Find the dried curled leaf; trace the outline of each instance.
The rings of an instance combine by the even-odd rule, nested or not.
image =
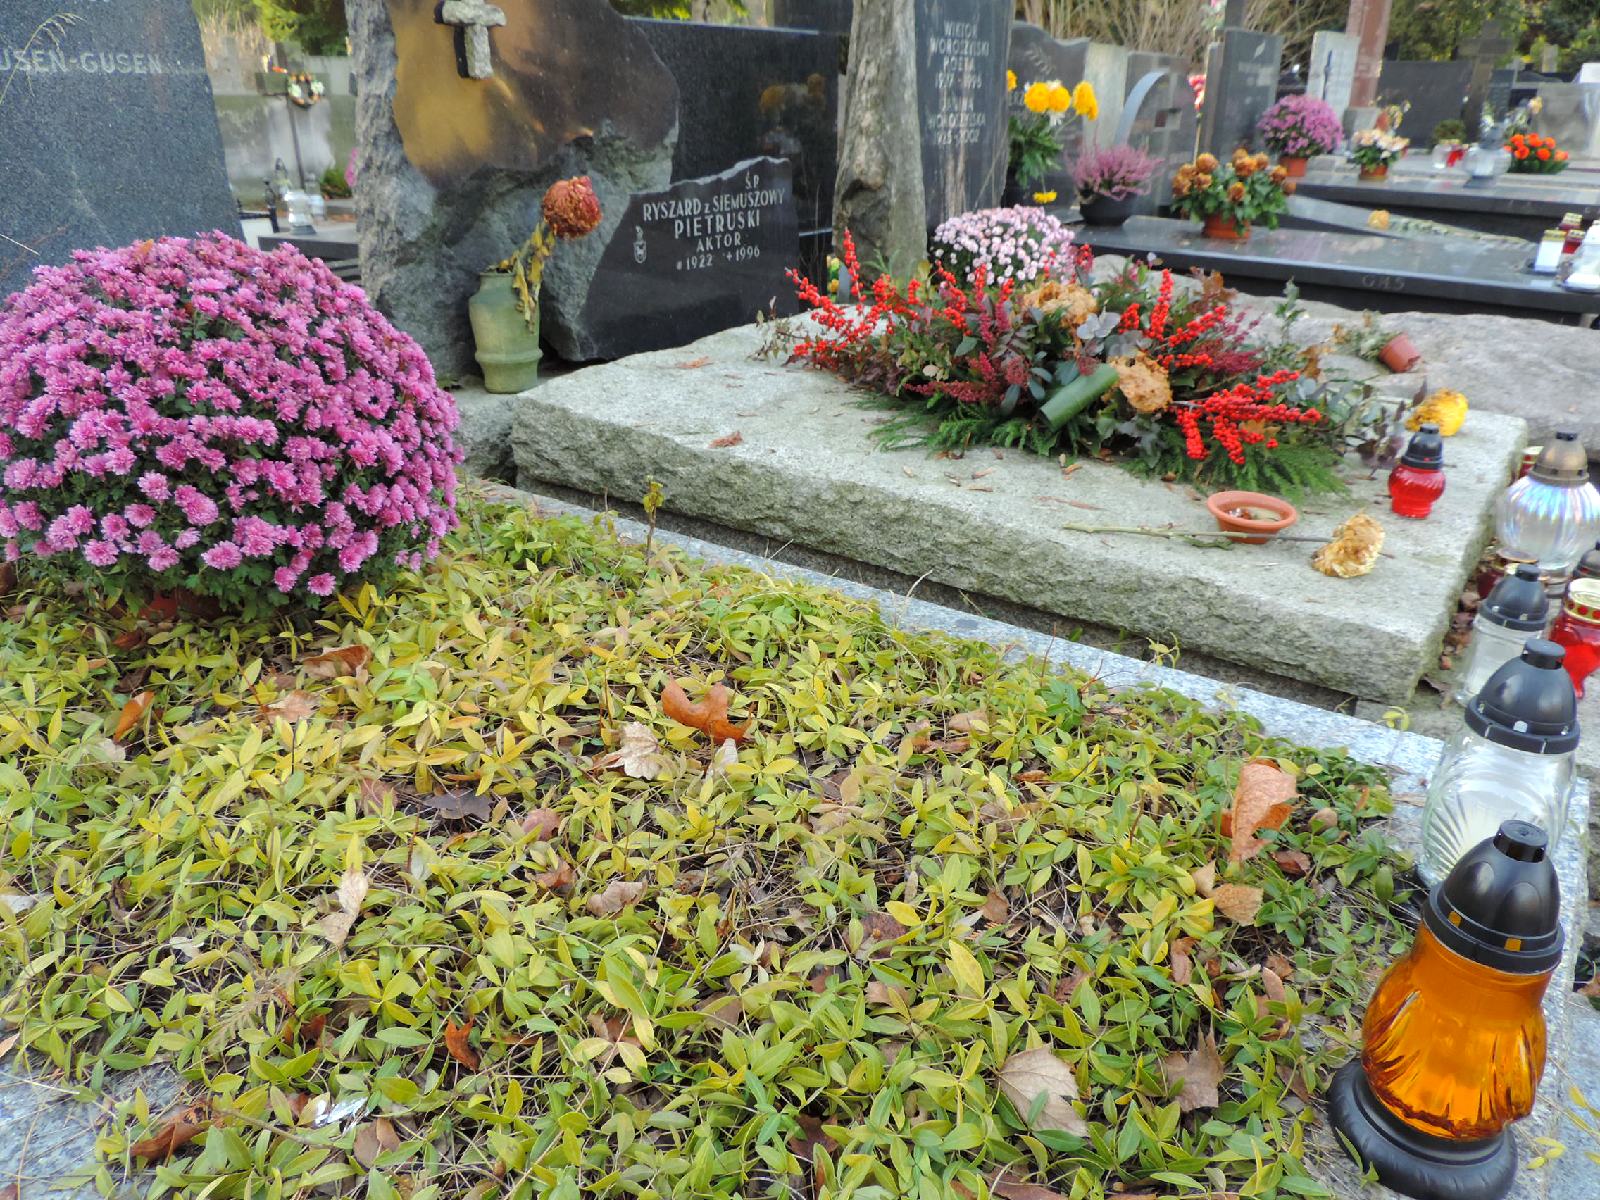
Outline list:
[[[446,820],[489,819],[493,809],[493,799],[486,795],[480,795],[471,790],[458,790],[436,793],[420,797],[420,802],[437,816]]]
[[[601,892],[588,898],[585,902],[585,907],[592,915],[603,918],[613,916],[619,913],[625,908],[638,902],[644,892],[645,884],[641,881],[627,881],[615,880]]]
[[[464,1024],[458,1025],[453,1022],[447,1021],[444,1033],[444,1041],[450,1056],[470,1071],[477,1071],[481,1061],[480,1056],[469,1044],[469,1036],[475,1022],[469,1017]]]
[[[597,760],[596,767],[608,770],[621,770],[627,777],[649,780],[657,779],[666,765],[657,737],[648,727],[638,722],[629,722],[623,726],[619,748]]]
[[[729,434],[716,438],[709,444],[710,448],[728,448],[742,444],[744,440],[741,432],[736,430]]]
[[[1134,356],[1111,359],[1110,363],[1117,371],[1119,389],[1132,408],[1141,415],[1162,412],[1172,404],[1172,392],[1166,369],[1141,350]]]
[[[1312,564],[1318,571],[1333,577],[1350,578],[1366,575],[1374,568],[1381,553],[1384,540],[1384,531],[1375,519],[1363,513],[1357,513],[1335,529],[1333,539],[1314,553]]]
[[[672,720],[704,732],[719,744],[725,740],[742,741],[747,735],[750,722],[734,725],[728,721],[728,689],[721,683],[714,685],[702,700],[691,704],[680,682],[673,680],[665,686],[662,696],[662,710]]]
[[[335,948],[342,947],[359,915],[370,886],[370,879],[360,868],[352,867],[346,870],[335,893],[338,908],[320,919],[315,927]]]
[[[555,809],[541,807],[530,810],[521,823],[521,828],[524,833],[534,835],[537,841],[548,841],[558,832],[561,822],[561,816]]]
[[[1211,898],[1216,910],[1238,924],[1254,924],[1263,899],[1262,889],[1239,884],[1225,884],[1216,888]]]
[[[344,676],[353,676],[370,662],[372,652],[366,647],[359,644],[334,649],[305,659],[304,666],[310,675],[317,678],[334,679]]]
[[[1070,1067],[1059,1059],[1050,1047],[1039,1047],[1010,1056],[999,1071],[997,1083],[1028,1127],[1035,1130],[1060,1130],[1080,1136],[1088,1136],[1088,1124],[1071,1103],[1080,1097],[1076,1079]]]
[[[1162,1059],[1161,1067],[1169,1086],[1182,1082],[1178,1097],[1180,1111],[1187,1113],[1202,1108],[1216,1108],[1220,1102],[1218,1087],[1224,1072],[1223,1064],[1217,1051],[1214,1034],[1208,1033],[1202,1040],[1199,1047],[1187,1055],[1175,1051]]]
[[[313,695],[304,691],[294,690],[272,702],[261,706],[260,714],[269,724],[273,719],[282,718],[292,724],[315,715],[319,707],[319,700]]]
[[[197,1106],[188,1109],[170,1120],[155,1134],[128,1147],[130,1155],[150,1163],[163,1162],[185,1146],[208,1127],[205,1110]]]
[[[120,713],[111,735],[112,741],[119,741],[134,729],[148,710],[154,698],[154,692],[149,690],[138,693],[126,702]]]
[[[1279,829],[1291,814],[1297,790],[1294,778],[1269,760],[1252,760],[1241,767],[1231,810],[1224,824],[1224,834],[1232,836],[1229,859],[1235,864],[1248,860],[1266,848],[1268,844],[1253,837],[1257,830]]]
[[[358,1129],[353,1145],[352,1155],[363,1168],[371,1169],[382,1153],[400,1146],[401,1138],[389,1118],[381,1116]]]

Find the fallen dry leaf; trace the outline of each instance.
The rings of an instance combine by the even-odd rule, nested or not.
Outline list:
[[[813,1115],[801,1113],[794,1116],[800,1128],[799,1132],[790,1136],[787,1144],[794,1157],[807,1168],[811,1176],[809,1189],[802,1187],[798,1190],[809,1195],[816,1195],[823,1191],[827,1184],[825,1164],[827,1160],[817,1154],[819,1150],[830,1156],[837,1148],[836,1141],[823,1131],[821,1120]]]
[[[444,1040],[447,1050],[451,1057],[470,1071],[477,1071],[481,1061],[480,1056],[470,1045],[468,1040],[474,1021],[469,1017],[464,1024],[458,1025],[448,1020],[444,1032]]]
[[[644,892],[645,884],[641,881],[627,881],[615,880],[601,892],[588,898],[585,902],[585,908],[593,915],[601,918],[614,916],[625,908],[638,902]]]
[[[1274,951],[1266,957],[1264,968],[1272,971],[1281,979],[1285,979],[1293,974],[1294,966],[1286,957]]]
[[[316,697],[309,693],[297,690],[290,692],[269,704],[261,706],[260,714],[269,721],[280,717],[292,724],[315,715],[319,707],[319,702]]]
[[[0,1200],[20,1200],[20,1189],[17,1183],[13,1182],[0,1187]]]
[[[990,1193],[1001,1200],[1068,1200],[1063,1194],[1040,1185],[997,1178],[990,1186]],[[1118,1192],[1114,1200],[1137,1200]]]
[[[533,834],[538,841],[549,841],[558,832],[561,822],[561,816],[556,810],[542,807],[530,810],[521,823],[521,829],[526,834]]]
[[[1273,853],[1273,858],[1285,875],[1292,878],[1302,876],[1310,872],[1312,865],[1312,861],[1308,855],[1301,851],[1295,850],[1278,850]]]
[[[742,444],[744,440],[740,431],[736,431],[715,439],[709,444],[709,448],[727,448]]]
[[[1214,862],[1190,872],[1197,891],[1202,897],[1212,897],[1216,887],[1216,866]]]
[[[293,1032],[293,1038],[302,1049],[309,1049],[320,1045],[326,1023],[327,1013],[317,1013],[296,1027]]]
[[[131,1155],[151,1163],[165,1161],[195,1138],[207,1128],[203,1109],[194,1107],[173,1118],[154,1135],[132,1145],[128,1150]]]
[[[535,882],[546,889],[553,891],[560,891],[570,887],[575,881],[575,872],[571,864],[563,860],[559,862],[553,869],[534,875]]]
[[[1231,810],[1223,824],[1223,836],[1231,836],[1230,863],[1241,863],[1259,853],[1268,844],[1253,837],[1258,830],[1279,828],[1289,817],[1297,793],[1294,778],[1274,764],[1265,760],[1252,760],[1241,767]]]
[[[657,778],[666,765],[657,737],[648,727],[638,722],[628,722],[623,726],[619,748],[597,759],[596,766],[608,770],[621,770],[627,777],[649,780]]]
[[[697,369],[702,368],[710,364],[713,360],[708,356],[702,356],[694,359],[674,364],[680,369]]]
[[[393,788],[379,780],[364,778],[359,783],[358,794],[359,802],[363,812],[369,816],[380,816],[388,806],[392,805],[395,793]]]
[[[728,721],[728,691],[724,684],[719,683],[710,688],[704,699],[696,703],[690,703],[680,682],[672,680],[664,688],[661,700],[663,712],[672,720],[704,732],[719,744],[725,740],[742,741],[747,736],[750,721],[735,726]]]
[[[1192,977],[1193,962],[1190,952],[1196,943],[1196,939],[1192,937],[1180,937],[1172,942],[1169,948],[1170,971],[1174,983],[1179,986],[1185,986]]]
[[[867,1003],[909,1007],[909,995],[904,988],[889,985],[877,980],[870,981],[864,990],[864,998]]]
[[[458,789],[419,797],[420,802],[437,816],[446,820],[489,819],[493,809],[493,800],[491,796],[477,794],[473,791]]]
[[[951,732],[963,734],[969,734],[976,731],[986,731],[989,726],[989,719],[985,710],[974,710],[956,714],[949,718],[946,725]]]
[[[14,564],[8,562],[0,564],[0,597],[4,596],[14,589],[16,582],[16,573]]]
[[[1218,1087],[1225,1069],[1216,1048],[1214,1035],[1209,1033],[1202,1040],[1200,1046],[1186,1056],[1180,1052],[1174,1052],[1164,1057],[1161,1062],[1162,1071],[1169,1085],[1181,1083],[1181,1090],[1178,1096],[1180,1111],[1187,1113],[1202,1108],[1216,1108],[1220,1101]]]
[[[707,769],[705,778],[709,780],[726,778],[728,770],[738,762],[738,752],[737,743],[728,738],[720,744],[714,753]]]
[[[1316,827],[1327,829],[1335,828],[1338,824],[1338,815],[1335,809],[1330,806],[1322,808],[1313,813],[1309,819],[1310,824]]]
[[[0,1038],[0,1059],[4,1058],[16,1044],[19,1040],[20,1034],[15,1032],[4,1038]]]
[[[990,889],[986,899],[980,910],[981,915],[992,924],[1003,925],[1009,920],[1010,908],[1008,900],[1001,891]]]
[[[872,912],[864,915],[862,919],[863,935],[863,942],[894,941],[904,936],[908,931],[903,924],[888,914],[879,912]]]
[[[366,647],[359,644],[334,649],[305,659],[303,664],[309,674],[316,678],[333,679],[348,675],[353,676],[370,662],[372,652]]]
[[[119,741],[129,733],[141,720],[149,708],[154,698],[153,691],[146,690],[135,695],[125,703],[111,734],[112,741]]]
[[[338,908],[320,919],[316,925],[317,930],[336,948],[342,947],[359,915],[370,886],[369,877],[360,868],[352,867],[346,870],[335,893]]]
[[[1262,889],[1245,885],[1227,884],[1217,887],[1211,898],[1217,911],[1239,924],[1254,924],[1263,899]]]
[[[1048,1047],[1039,1047],[1010,1056],[1000,1069],[996,1082],[1028,1127],[1034,1130],[1060,1130],[1080,1136],[1088,1136],[1088,1124],[1070,1103],[1080,1097],[1073,1070]]]
[[[1285,985],[1280,975],[1270,967],[1264,967],[1261,976],[1263,990],[1268,1001],[1282,1003],[1286,1002],[1287,997]]]
[[[731,995],[723,995],[706,999],[696,1006],[697,1011],[703,1013],[711,1020],[730,1027],[736,1025],[743,1017],[742,1003],[739,998]]]
[[[372,1169],[380,1154],[399,1147],[401,1140],[391,1121],[386,1117],[380,1117],[364,1125],[357,1131],[352,1152],[353,1156],[362,1167]]]

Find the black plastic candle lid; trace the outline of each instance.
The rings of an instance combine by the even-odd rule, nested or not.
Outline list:
[[[1600,541],[1595,547],[1585,552],[1580,559],[1574,572],[1576,577],[1590,578],[1600,576]]]
[[[1411,439],[1401,459],[1402,463],[1411,467],[1426,470],[1437,470],[1442,469],[1444,457],[1443,441],[1437,424],[1425,423]]]
[[[1563,668],[1565,648],[1544,638],[1529,638],[1520,657],[1500,666],[1466,708],[1465,722],[1469,729],[1492,742],[1513,749],[1539,754],[1569,753],[1577,748],[1580,733],[1575,692],[1570,678]]]
[[[1559,881],[1547,853],[1549,839],[1544,830],[1526,821],[1504,821],[1495,835],[1472,848],[1430,894],[1423,917],[1428,928],[1443,945],[1471,961],[1511,974],[1538,974],[1552,969],[1560,959],[1564,937],[1559,918],[1560,898]]]
[[[1497,582],[1479,609],[1479,615],[1493,623],[1515,631],[1542,632],[1549,614],[1549,600],[1536,565],[1523,564]]]

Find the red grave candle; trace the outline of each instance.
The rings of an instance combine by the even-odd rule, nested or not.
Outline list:
[[[1569,587],[1563,608],[1552,629],[1550,639],[1566,648],[1564,666],[1572,680],[1578,698],[1583,698],[1585,679],[1600,666],[1600,579],[1584,578],[1574,580]]]

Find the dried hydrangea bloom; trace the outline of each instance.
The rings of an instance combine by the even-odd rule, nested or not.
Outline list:
[[[1098,312],[1097,300],[1089,290],[1075,283],[1065,283],[1055,280],[1051,280],[1019,296],[1019,303],[1026,310],[1038,309],[1044,315],[1064,313],[1066,322],[1074,328]]]
[[[542,204],[543,217],[556,237],[566,239],[582,237],[593,231],[601,221],[601,209],[589,177],[585,175],[557,181],[546,191]]]
[[[1381,553],[1384,540],[1383,529],[1376,520],[1365,514],[1357,513],[1335,529],[1332,541],[1318,550],[1311,563],[1319,571],[1332,577],[1351,578],[1365,575],[1373,569]]]
[[[1111,359],[1110,364],[1116,369],[1118,376],[1118,388],[1134,410],[1143,414],[1158,413],[1168,408],[1173,400],[1167,370],[1141,350],[1134,356]]]

